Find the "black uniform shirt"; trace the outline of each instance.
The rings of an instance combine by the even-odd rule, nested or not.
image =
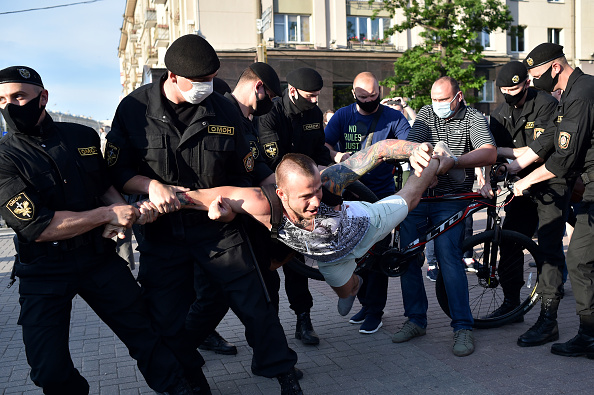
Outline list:
[[[243,118],[232,103],[216,92],[211,94],[195,108],[195,115],[183,134],[176,128],[163,102],[167,100],[161,92],[162,85],[166,77],[166,73],[160,81],[140,87],[123,99],[116,111],[111,130],[107,137],[108,141],[105,154],[116,188],[121,189],[126,182],[136,175],[142,175],[169,185],[185,186],[191,189],[216,187],[225,185],[242,186],[252,186],[251,174],[254,168],[254,158],[248,142],[245,137]]]
[[[242,117],[245,128],[246,136],[251,148],[255,162],[253,176],[254,174],[254,185],[259,185],[261,181],[270,176],[273,172],[267,164],[262,155],[262,149],[259,141],[256,127],[257,119],[250,121],[247,117]],[[236,105],[237,109],[241,112],[241,109],[235,97],[231,93],[227,92],[223,96]]]
[[[545,163],[546,169],[560,178],[570,178],[579,174],[594,171],[594,76],[585,74],[577,67],[571,74],[554,116],[539,139],[533,142],[530,146],[539,156],[544,157],[548,153],[552,153]],[[584,199],[590,201],[594,200],[594,187],[586,188]]]
[[[99,199],[111,185],[100,149],[100,140],[97,132],[85,126],[71,123],[54,123],[47,113],[41,127],[41,135],[37,137],[11,131],[0,141],[0,213],[8,225],[15,230],[21,242],[30,243],[34,242],[50,223],[56,211],[72,211],[79,212],[93,209],[103,205]]]
[[[314,160],[316,164],[326,166],[334,163],[325,144],[325,137],[323,129],[323,114],[317,106],[302,113],[291,101],[287,89],[281,98],[275,101],[272,110],[267,114],[259,118],[259,125],[258,130],[260,142],[264,151],[264,158],[269,166],[274,170],[286,153],[299,153],[307,155]]]
[[[552,95],[534,88],[528,88],[527,96],[523,105],[520,109],[520,115],[517,119],[513,119],[514,107],[506,103],[502,104],[495,109],[491,115],[490,122],[490,129],[498,147],[522,148],[528,145],[538,138],[542,134],[554,113],[558,102]],[[521,174],[527,174],[539,165],[534,165],[524,170]]]

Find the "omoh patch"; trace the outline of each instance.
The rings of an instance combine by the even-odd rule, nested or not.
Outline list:
[[[24,221],[31,221],[34,217],[34,213],[35,207],[33,203],[29,197],[23,192],[22,192],[7,202],[5,206],[17,219]]]

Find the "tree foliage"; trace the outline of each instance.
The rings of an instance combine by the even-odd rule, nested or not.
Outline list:
[[[492,32],[498,29],[507,30],[513,20],[504,0],[383,0],[382,8],[374,10],[374,17],[382,10],[388,11],[392,18],[402,9],[403,21],[395,24],[384,33],[385,37],[419,27],[423,30],[418,34],[424,41],[406,50],[394,64],[395,75],[380,82],[384,86],[396,89],[391,95],[411,98],[408,103],[414,108],[419,108],[423,105],[431,103],[430,90],[434,81],[441,76],[447,75],[457,80],[462,90],[481,89],[486,78],[475,76],[475,66],[483,57],[483,47],[478,39],[480,32]],[[467,97],[467,101],[473,102],[474,97]],[[377,4],[370,0],[370,4]]]

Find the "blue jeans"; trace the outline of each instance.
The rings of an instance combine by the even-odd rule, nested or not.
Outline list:
[[[435,251],[446,290],[452,319],[451,325],[455,331],[462,329],[472,329],[473,319],[469,304],[469,300],[467,279],[463,262],[461,245],[463,240],[465,227],[464,220],[434,239]],[[450,201],[452,202],[428,203],[420,203],[407,217],[401,224],[400,230],[401,244],[406,246],[431,227],[440,223],[467,206],[468,202],[460,201]],[[401,278],[401,285],[404,308],[404,314],[410,321],[423,328],[427,327],[427,312],[428,304],[421,267],[423,263],[420,257],[418,264],[412,263]]]

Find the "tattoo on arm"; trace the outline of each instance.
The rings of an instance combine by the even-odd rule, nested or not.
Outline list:
[[[421,144],[402,140],[384,140],[373,145],[358,152],[345,161],[331,166],[325,169],[321,174],[321,179],[324,186],[331,192],[340,196],[343,190],[349,185],[357,180],[362,176],[376,167],[385,160],[392,159],[399,160],[408,159],[414,151]]]

